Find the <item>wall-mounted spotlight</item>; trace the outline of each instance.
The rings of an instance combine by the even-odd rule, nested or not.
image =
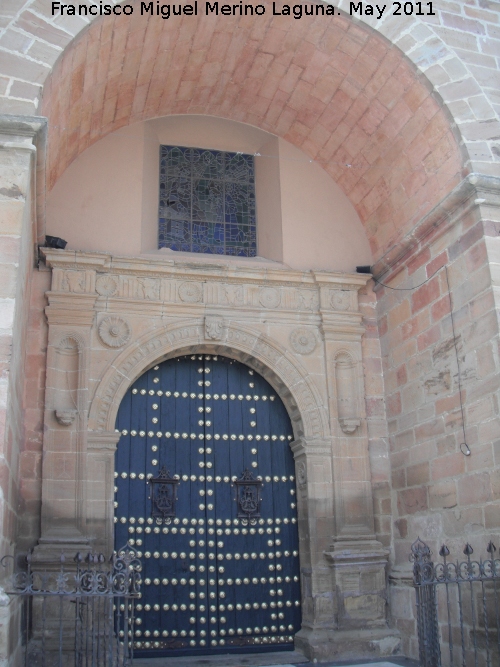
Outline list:
[[[67,241],[63,240],[62,238],[48,235],[46,235],[45,240],[45,247],[53,248],[58,249],[63,249],[67,246]]]

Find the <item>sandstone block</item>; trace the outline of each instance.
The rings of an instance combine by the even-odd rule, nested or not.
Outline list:
[[[423,511],[428,509],[427,487],[421,487],[419,488],[406,489],[398,492],[398,510],[401,515],[412,514]]]

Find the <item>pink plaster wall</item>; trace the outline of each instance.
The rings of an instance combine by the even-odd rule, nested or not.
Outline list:
[[[371,264],[371,254],[364,230],[357,214],[347,198],[324,170],[301,151],[285,141],[252,126],[207,116],[172,116],[129,126],[109,135],[86,150],[64,173],[47,197],[47,233],[67,239],[69,248],[110,252],[125,255],[156,252],[158,189],[158,153],[160,144],[176,144],[261,154],[256,158],[256,181],[259,233],[258,250],[260,257],[282,262],[296,269],[315,269],[353,271],[357,264]]]
[[[279,139],[280,154],[281,207],[283,230],[283,262],[297,269],[335,270],[353,272],[357,265],[370,265],[372,260],[371,253],[364,229],[354,207],[339,187],[317,162],[312,160],[300,150],[283,139]]]

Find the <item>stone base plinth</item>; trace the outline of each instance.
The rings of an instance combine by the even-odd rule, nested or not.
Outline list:
[[[40,538],[38,545],[34,548],[32,556],[32,568],[38,571],[46,569],[50,571],[58,568],[61,562],[61,556],[64,555],[66,565],[72,562],[78,552],[85,558],[91,550],[90,542],[86,539],[82,537],[77,538],[55,539]]]
[[[362,660],[392,656],[400,654],[400,635],[398,631],[389,628],[366,630],[343,630],[333,631],[329,629],[312,629],[302,628],[295,637],[295,645],[297,649],[303,652],[311,662],[315,659],[319,662],[328,662],[336,660]]]
[[[335,584],[337,617],[335,627],[340,630],[369,630],[378,628],[385,629],[387,620],[386,614],[387,600],[386,571],[388,552],[376,539],[367,539],[357,540],[337,540],[332,546],[332,551],[324,552],[333,569]]]

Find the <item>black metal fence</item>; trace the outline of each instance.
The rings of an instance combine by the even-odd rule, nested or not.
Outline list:
[[[416,593],[417,617],[420,667],[500,667],[500,559],[495,558],[496,547],[491,541],[486,548],[489,557],[473,561],[473,548],[467,543],[463,551],[466,559],[462,561],[449,559],[450,551],[444,544],[439,551],[441,562],[436,563],[431,560],[433,552],[418,538],[411,547],[411,557],[414,567],[414,585]]]
[[[101,554],[89,553],[85,556],[79,553],[69,562],[63,553],[57,563],[34,563],[31,552],[24,558],[20,568],[10,578],[7,594],[21,597],[23,604],[23,642],[25,646],[25,665],[31,667],[128,667],[133,662],[134,601],[140,596],[141,571],[142,567],[135,550],[128,545],[117,552],[108,560]],[[9,557],[4,557],[1,562],[7,567]]]

